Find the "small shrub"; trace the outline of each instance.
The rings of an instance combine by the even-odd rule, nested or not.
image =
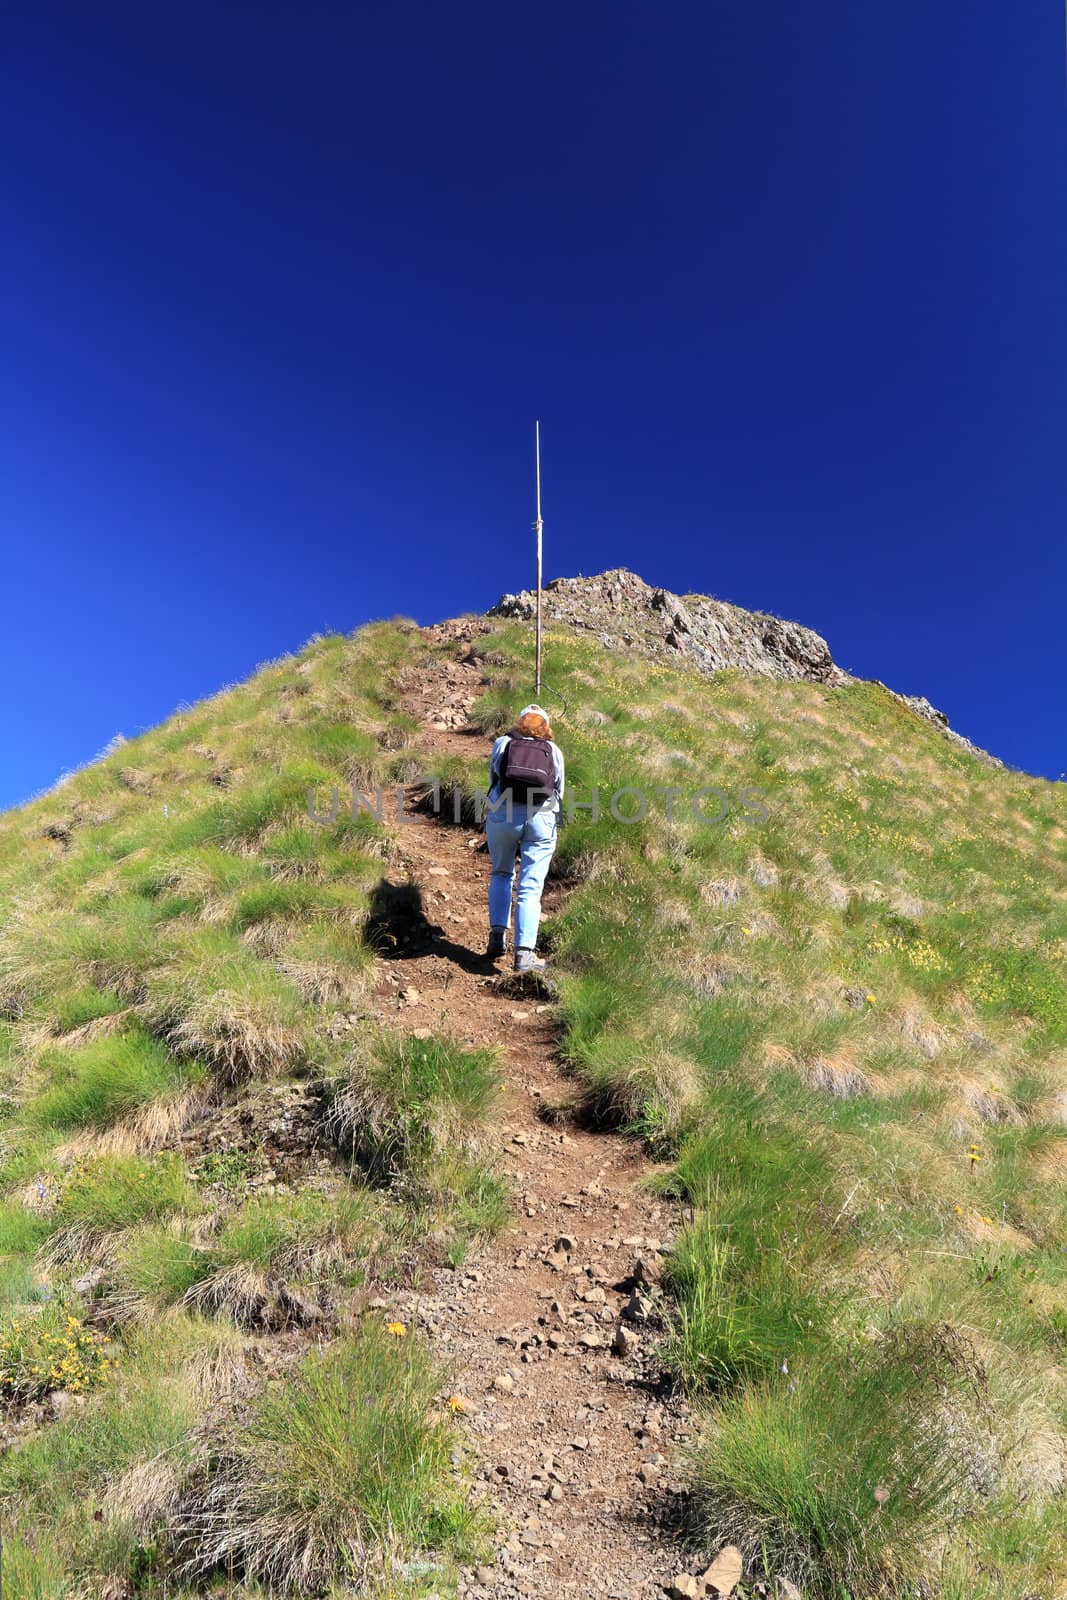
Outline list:
[[[0,1324],[0,1392],[13,1399],[24,1402],[40,1399],[57,1388],[74,1393],[83,1392],[108,1379],[114,1363],[107,1355],[104,1340],[61,1304],[53,1303],[10,1317]]]

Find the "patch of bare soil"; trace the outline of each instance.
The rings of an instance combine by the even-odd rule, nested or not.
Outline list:
[[[505,1084],[499,1119],[500,1167],[514,1185],[515,1207],[510,1228],[454,1272],[443,1267],[403,1302],[448,1361],[481,1462],[480,1490],[500,1523],[495,1561],[463,1576],[473,1597],[593,1595],[629,1600],[660,1594],[681,1563],[675,1535],[683,1509],[683,1491],[669,1464],[687,1432],[687,1409],[662,1380],[654,1354],[659,1257],[677,1220],[674,1209],[642,1187],[653,1167],[631,1140],[586,1129],[568,1113],[574,1089],[557,1060],[554,1008],[536,995],[518,995],[498,982],[511,957],[495,966],[484,960],[489,863],[480,834],[418,811],[411,795],[385,895],[408,909],[397,913],[377,999],[384,1019],[406,1028],[449,1032],[469,1044],[501,1046]],[[480,676],[469,638],[452,633],[455,658],[405,687],[405,708],[420,720],[415,750],[426,773],[445,755],[488,755],[488,740],[466,725],[466,713],[480,691]],[[562,890],[550,884],[545,909],[554,910]]]

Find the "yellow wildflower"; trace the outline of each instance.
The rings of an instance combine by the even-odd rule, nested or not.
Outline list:
[[[392,1321],[386,1325],[386,1332],[399,1339],[405,1337],[407,1332],[406,1326],[403,1322],[397,1321]]]

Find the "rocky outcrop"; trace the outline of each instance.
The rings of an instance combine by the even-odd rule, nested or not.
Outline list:
[[[589,632],[609,648],[641,648],[646,654],[683,657],[707,673],[733,668],[784,678],[801,678],[829,684],[843,684],[852,680],[833,661],[827,644],[817,633],[800,625],[703,596],[680,597],[663,588],[653,588],[627,569],[614,569],[594,577],[556,578],[546,585],[544,593],[545,621],[561,623]],[[528,619],[534,616],[536,597],[533,591],[504,595],[488,615]]]
[[[700,595],[681,596],[648,584],[636,574],[620,567],[591,577],[555,578],[544,587],[543,606],[545,623],[561,624],[586,632],[609,649],[628,650],[689,665],[709,675],[729,668],[786,679],[801,679],[837,688],[858,681],[834,662],[827,642],[816,632],[797,623]],[[949,727],[947,718],[923,697],[898,695],[901,701],[959,745],[989,761],[995,760]],[[488,611],[489,616],[530,620],[535,616],[536,594],[530,589],[505,595]]]

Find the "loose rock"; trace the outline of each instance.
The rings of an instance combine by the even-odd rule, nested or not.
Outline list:
[[[647,1298],[635,1293],[625,1304],[622,1309],[622,1316],[630,1321],[641,1323],[647,1321],[651,1313],[651,1303]]]
[[[628,1359],[635,1355],[640,1345],[639,1335],[624,1326],[618,1326],[612,1344],[613,1352],[622,1359]]]
[[[743,1565],[741,1553],[737,1546],[727,1545],[718,1555],[715,1560],[702,1576],[701,1582],[703,1593],[710,1597],[727,1597],[732,1595],[742,1575]]]

